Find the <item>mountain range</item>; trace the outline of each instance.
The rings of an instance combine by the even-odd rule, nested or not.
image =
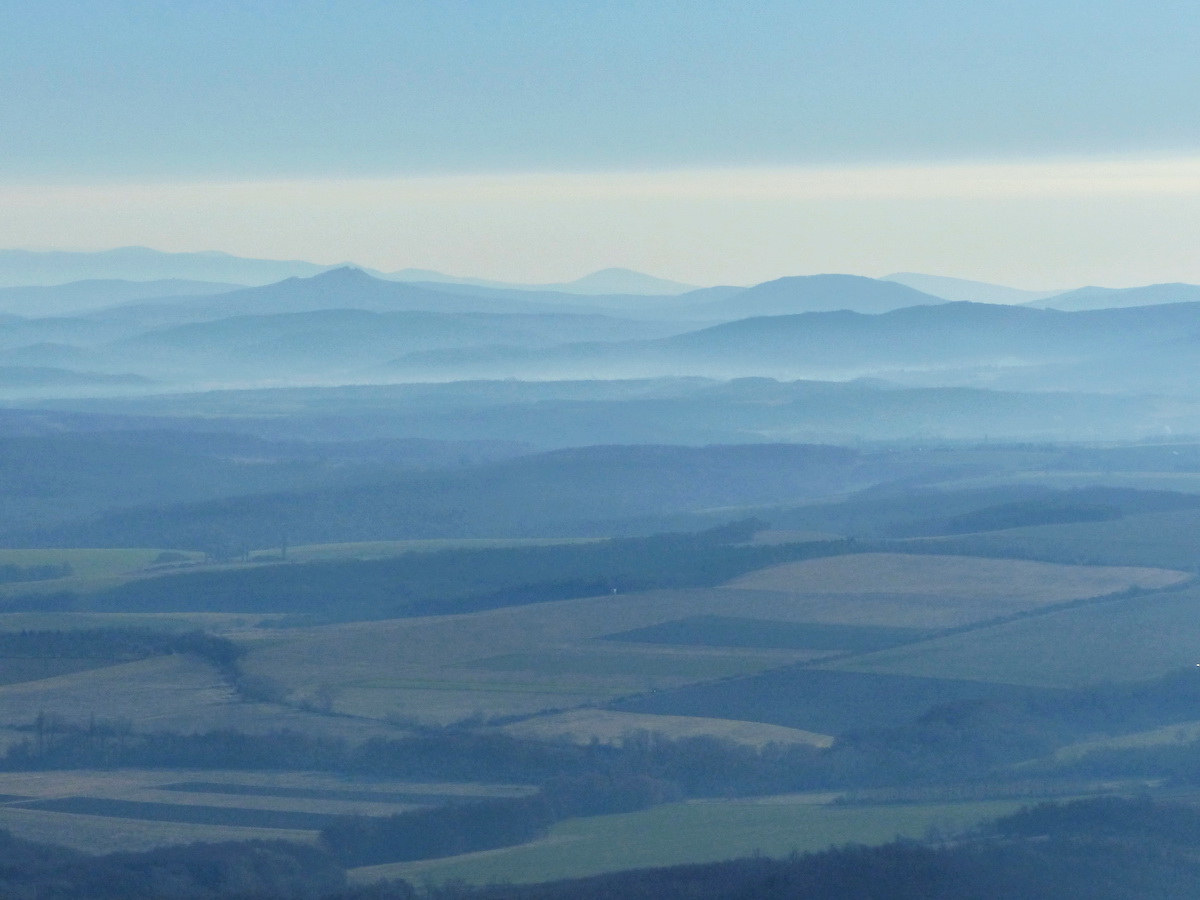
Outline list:
[[[836,274],[785,277],[749,287],[702,288],[675,295],[582,294],[442,282],[389,280],[349,266],[251,287],[218,282],[91,282],[0,290],[2,298],[50,298],[50,302],[98,304],[103,297],[120,302],[67,315],[0,318],[0,391],[5,397],[65,395],[92,387],[104,393],[205,388],[383,383],[477,379],[617,379],[689,376],[716,379],[767,377],[785,381],[870,378],[913,388],[963,386],[1025,391],[1048,390],[1189,395],[1192,376],[1200,374],[1195,345],[1200,331],[1200,287],[1175,284],[1116,290],[1088,288],[1022,304],[950,302],[897,281]]]
[[[1155,362],[1151,369],[1162,382],[1155,389],[1163,392],[1180,381],[1163,367],[1184,364],[1195,355],[1191,335],[1200,334],[1200,303],[1073,312],[967,303],[911,306],[876,315],[842,311],[741,319],[665,338],[617,343],[582,343],[547,349],[498,347],[417,353],[396,361],[397,378],[600,378],[687,375],[721,378],[764,376],[788,380],[799,378],[842,380],[866,376],[907,379],[915,373],[921,384],[979,384],[980,372],[992,379],[1011,373],[1024,374],[1023,389],[1055,389],[1054,368],[1108,364],[1104,380],[1091,383],[1090,390],[1128,390],[1124,381],[1133,361],[1144,357]]]
[[[298,260],[275,260],[248,258],[219,252],[170,253],[143,247],[126,247],[100,251],[60,251],[0,250],[0,287],[54,286],[83,281],[190,281],[226,283],[240,285],[264,285],[292,277],[307,277],[347,265],[365,269],[375,276],[396,281],[438,283],[530,291],[546,291],[585,295],[606,294],[675,295],[696,287],[623,268],[605,268],[572,281],[546,284],[514,284],[491,280],[456,277],[432,270],[409,268],[387,273],[346,262],[324,265]]]

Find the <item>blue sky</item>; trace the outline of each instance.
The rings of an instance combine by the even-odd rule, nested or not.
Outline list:
[[[91,217],[84,194],[65,199],[64,186],[217,184],[287,182],[300,192],[274,209],[281,222],[298,207],[330,217],[328,255],[386,264],[449,266],[482,274],[560,277],[566,265],[659,263],[681,278],[712,254],[707,245],[692,258],[642,256],[609,240],[591,258],[577,253],[537,263],[534,234],[517,228],[508,254],[497,231],[486,248],[465,238],[455,256],[424,243],[413,253],[410,225],[356,253],[352,210],[335,214],[303,192],[347,180],[485,176],[798,170],[1064,161],[1189,159],[1200,156],[1200,5],[1174,2],[837,2],[589,2],[585,0],[442,0],[438,2],[40,2],[0,2],[0,200],[20,213],[0,235],[6,245],[108,245],[137,237],[139,208],[126,208],[126,228],[113,228],[117,213]],[[320,237],[256,245],[211,223],[191,234],[148,216],[139,241],[282,255],[314,252]],[[822,258],[762,260],[728,275],[743,278],[855,260],[829,252]],[[447,249],[470,212],[461,199],[426,217]],[[757,232],[743,200],[738,220],[748,242],[804,216],[800,205],[785,218],[764,212]],[[875,213],[864,207],[859,227],[846,226],[845,241],[878,241],[880,267],[896,256],[870,228]],[[59,191],[57,214],[4,189]],[[1010,280],[1058,277],[1054,270],[1012,259]],[[1097,276],[1140,278],[1132,263],[1120,271],[1097,249]],[[999,257],[960,273],[1000,277],[1007,272]],[[615,236],[629,227],[616,197],[606,214]],[[271,222],[268,208],[238,209],[226,212]],[[1173,230],[1196,216],[1171,206]],[[482,271],[508,258],[513,272]],[[1060,272],[1063,279],[1087,275],[1082,266]],[[505,218],[494,206],[475,218]],[[940,266],[954,268],[953,247]]]

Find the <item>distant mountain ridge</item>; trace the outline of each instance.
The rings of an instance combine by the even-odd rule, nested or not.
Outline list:
[[[1200,286],[1184,283],[1165,283],[1121,289],[1090,286],[1038,300],[1027,305],[1037,308],[1075,311],[1160,305],[1165,304],[1200,302]]]
[[[117,318],[160,312],[165,322],[220,318],[244,315],[265,315],[339,309],[357,309],[375,312],[432,311],[451,313],[482,312],[528,313],[573,312],[577,310],[552,302],[537,304],[520,299],[513,301],[491,293],[475,296],[438,290],[432,285],[391,281],[375,277],[359,268],[346,266],[324,271],[308,277],[293,276],[267,285],[249,287],[215,296],[180,298],[168,303],[156,302],[124,305],[98,313],[98,317]]]
[[[880,280],[899,283],[946,300],[998,304],[1028,304],[1064,293],[1060,291],[1035,291],[1019,289],[1001,285],[958,278],[909,272],[900,272],[885,276]]]
[[[659,278],[624,268],[606,268],[567,282],[544,284],[516,284],[484,279],[455,277],[431,270],[408,268],[389,273],[347,262],[324,265],[301,260],[274,260],[243,257],[216,251],[192,252],[166,252],[144,247],[124,247],[100,251],[60,251],[0,250],[0,287],[58,286],[86,280],[160,281],[177,280],[262,286],[293,277],[309,277],[344,266],[353,266],[380,278],[396,281],[459,284],[510,290],[558,292],[585,295],[616,294],[637,294],[649,296],[670,296],[693,290],[696,286]]]
[[[843,274],[790,276],[747,288],[704,288],[673,296],[571,294],[386,280],[354,267],[340,267],[307,277],[236,289],[208,284],[206,295],[136,300],[79,315],[0,320],[0,365],[51,368],[112,375],[134,373],[155,382],[153,390],[470,379],[617,379],[691,376],[720,379],[764,376],[783,380],[875,378],[906,386],[963,386],[1028,390],[1132,390],[1179,397],[1192,377],[1200,378],[1200,302],[1178,302],[1200,294],[1200,286],[1162,285],[1118,291],[1095,289],[1067,294],[1106,308],[1068,312],[1048,307],[1056,298],[1031,304],[948,303],[900,283]],[[163,285],[103,282],[113,290],[159,292]],[[34,292],[80,290],[84,287],[27,288]]]
[[[724,319],[787,315],[844,310],[869,314],[889,312],[900,308],[944,303],[942,299],[903,285],[861,276],[841,274],[819,274],[803,276],[789,276],[749,287],[729,297],[716,300],[699,308],[705,312]]]
[[[1065,311],[1080,311],[1189,302],[1200,302],[1200,286],[1186,283],[1167,283],[1121,288],[1090,286],[1064,291],[1028,291],[994,284],[916,273],[896,273],[880,279],[906,285],[947,300],[1009,305],[1018,304],[1040,309],[1053,309]]]

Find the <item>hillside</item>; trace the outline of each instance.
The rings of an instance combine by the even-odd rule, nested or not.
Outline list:
[[[785,277],[746,288],[732,297],[700,305],[697,311],[729,319],[846,310],[862,313],[876,314],[906,307],[944,302],[939,298],[901,284],[851,275],[823,274],[819,275]]]
[[[71,315],[118,304],[160,298],[217,294],[239,289],[242,285],[228,283],[166,279],[147,281],[133,281],[114,279],[92,279],[57,285],[39,285],[12,287],[0,287],[0,311],[31,317]]]
[[[311,382],[337,375],[359,379],[397,355],[439,349],[487,345],[499,341],[511,346],[548,346],[575,339],[618,340],[656,332],[655,326],[602,316],[543,314],[446,313],[411,311],[381,313],[358,309],[332,309],[316,311],[233,317],[157,329],[96,348],[113,368],[133,359],[142,371],[203,381],[219,372],[224,379],[235,380],[239,377],[288,378]]]
[[[1181,283],[1167,283],[1130,288],[1118,289],[1090,286],[1040,299],[1028,304],[1030,307],[1068,311],[1132,307],[1179,303],[1194,303],[1200,301],[1200,286]]]
[[[346,470],[310,463],[298,468],[331,486],[313,491],[301,482],[288,492],[242,494],[189,505],[153,505],[38,529],[9,530],[3,540],[18,546],[181,546],[265,549],[277,546],[282,534],[293,544],[416,538],[576,536],[602,534],[612,520],[712,507],[759,503],[782,497],[797,499],[826,494],[873,479],[870,470],[859,472],[854,451],[818,446],[765,444],[695,448],[662,446],[596,447],[559,451],[440,473],[381,473],[379,469]],[[261,476],[272,477],[274,467],[260,467]]]
[[[25,528],[132,507],[158,505],[320,485],[373,483],[417,471],[456,466],[515,455],[521,448],[483,442],[394,441],[326,443],[268,441],[246,435],[171,431],[143,421],[123,430],[101,430],[60,434],[52,424],[48,434],[16,434],[0,438],[0,490],[8,528]]]

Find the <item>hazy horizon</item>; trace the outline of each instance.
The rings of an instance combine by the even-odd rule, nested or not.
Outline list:
[[[612,265],[697,284],[751,284],[790,274],[924,272],[1035,289],[1200,280],[1200,134],[1190,88],[1200,71],[1191,43],[1200,11],[1186,4],[1161,4],[1152,17],[1130,2],[1029,4],[1015,0],[966,9],[928,0],[899,7],[874,0],[797,5],[763,0],[730,8],[620,2],[558,4],[529,0],[499,5],[459,0],[434,7],[302,4],[286,12],[226,2],[195,8],[71,2],[0,9],[0,117],[7,138],[0,150],[0,247],[103,247],[137,244],[173,251],[216,249],[255,258],[345,260],[385,270],[413,267],[521,283],[557,282]]]

